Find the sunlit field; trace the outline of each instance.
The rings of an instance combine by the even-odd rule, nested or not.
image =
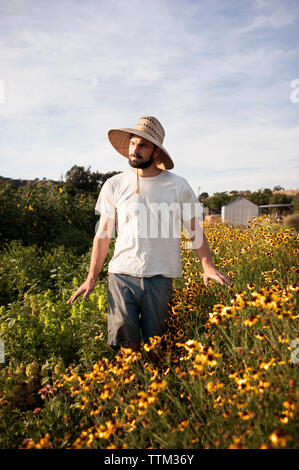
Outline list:
[[[44,263],[54,256],[60,270],[53,269],[53,285],[39,292],[24,289],[24,294],[0,308],[1,339],[5,345],[5,362],[0,365],[0,448],[135,449],[262,449],[298,447],[298,365],[299,361],[297,236],[294,229],[287,229],[263,217],[252,221],[247,229],[221,224],[204,225],[216,267],[231,276],[235,282],[229,287],[210,281],[208,287],[204,286],[201,264],[192,250],[186,247],[184,235],[181,241],[182,250],[183,278],[174,280],[167,332],[162,338],[155,337],[138,352],[118,353],[106,344],[107,272],[99,279],[95,290],[85,301],[81,299],[68,306],[65,301],[85,279],[88,255],[74,259],[62,250],[48,253]],[[38,269],[33,269],[37,255],[33,248],[19,246],[15,243],[2,256],[2,263],[19,263],[20,283],[31,275],[36,285],[40,282]],[[151,363],[148,352],[159,346],[162,358],[159,363]],[[9,272],[2,268],[2,279]],[[23,265],[30,266],[25,273]]]

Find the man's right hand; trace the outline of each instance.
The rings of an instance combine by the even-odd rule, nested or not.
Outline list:
[[[72,304],[78,296],[80,296],[84,291],[85,293],[83,297],[83,300],[85,300],[94,289],[96,284],[96,280],[92,279],[87,279],[77,290],[69,299],[67,302],[67,304]]]

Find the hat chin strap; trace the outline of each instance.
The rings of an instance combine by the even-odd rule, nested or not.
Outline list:
[[[139,178],[138,167],[137,170],[137,184],[136,193],[140,193],[140,183]]]

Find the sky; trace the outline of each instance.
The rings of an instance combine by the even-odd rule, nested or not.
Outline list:
[[[152,0],[148,2],[136,0],[10,0],[0,2],[0,175],[16,179],[65,179],[66,172],[76,165],[100,172],[123,171],[129,167],[128,160],[116,152],[108,141],[107,133],[110,128],[134,127],[141,116],[150,115],[158,118],[165,130],[164,146],[174,161],[173,172],[186,178],[196,194],[236,190],[256,190],[280,185],[286,189],[298,188],[299,120],[299,0]]]

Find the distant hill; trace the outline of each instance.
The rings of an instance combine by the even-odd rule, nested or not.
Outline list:
[[[294,197],[299,193],[299,189],[293,188],[294,189],[283,190],[273,191],[273,194],[275,194],[279,193],[284,194],[288,196]]]
[[[16,179],[0,176],[0,185],[2,184],[9,183],[13,185],[15,188],[27,185],[32,186],[40,186],[40,185],[48,187],[54,185],[63,185],[64,183],[65,182],[50,180],[45,179],[47,178],[43,178],[43,180],[36,178],[34,180]]]

